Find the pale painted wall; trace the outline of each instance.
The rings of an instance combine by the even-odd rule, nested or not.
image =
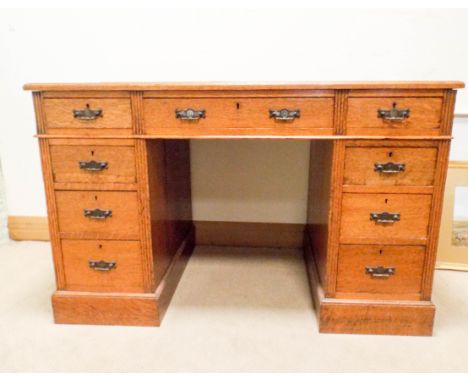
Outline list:
[[[1,162],[0,160],[0,244],[1,244],[7,241],[8,237],[7,222],[7,210],[5,193],[5,189],[3,180],[3,176]]]
[[[468,10],[376,10],[372,11],[304,10],[208,10],[80,10],[1,10],[0,15],[0,106],[1,115],[0,154],[3,166],[9,215],[44,215],[46,211],[37,144],[32,137],[35,130],[31,96],[20,88],[26,82],[159,81],[315,81],[338,80],[432,80],[443,79],[468,80],[468,22]],[[195,219],[223,220],[300,222],[304,221],[306,194],[307,142],[215,142],[199,141],[192,143],[194,204]],[[465,146],[467,135],[457,127],[453,153],[459,159],[468,159]],[[457,112],[468,112],[468,91],[461,92],[457,106]]]

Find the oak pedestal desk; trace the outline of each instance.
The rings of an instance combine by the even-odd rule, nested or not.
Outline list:
[[[303,246],[320,332],[431,335],[435,310],[431,297],[438,234],[451,135],[456,89],[465,86],[460,82],[364,82],[358,83],[259,84],[29,84],[24,87],[33,94],[46,195],[57,288],[52,298],[55,323],[159,326],[195,244],[191,205],[189,139],[310,139],[309,199]]]

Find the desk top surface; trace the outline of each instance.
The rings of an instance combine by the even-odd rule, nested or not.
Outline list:
[[[24,85],[24,90],[37,91],[119,91],[165,91],[178,90],[182,91],[187,90],[234,90],[238,91],[249,90],[301,90],[352,89],[356,90],[361,89],[447,89],[464,88],[465,84],[460,81],[378,81],[374,82],[324,82],[274,83],[235,83],[221,82],[213,83],[209,82],[191,83],[186,82],[136,83],[129,82],[124,83],[29,83]]]

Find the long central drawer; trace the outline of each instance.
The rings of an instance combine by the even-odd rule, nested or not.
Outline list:
[[[172,128],[179,132],[188,131],[199,132],[205,129],[215,129],[222,133],[224,129],[269,129],[280,133],[285,132],[293,133],[297,131],[312,130],[324,130],[323,133],[331,134],[333,130],[333,108],[334,102],[333,98],[285,98],[199,98],[153,99],[149,98],[144,100],[144,124],[145,132],[149,134],[161,134],[168,133]]]

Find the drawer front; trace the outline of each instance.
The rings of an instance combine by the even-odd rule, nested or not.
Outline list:
[[[186,99],[145,99],[144,104],[144,124],[146,132],[152,133],[171,128],[199,131],[205,129],[275,129],[279,131],[303,129],[332,129],[333,123],[333,98],[282,98],[218,99],[188,98]],[[202,113],[197,120],[186,119],[188,115],[183,113],[189,109]],[[287,110],[282,114],[280,110]],[[179,110],[179,117],[175,114]]]
[[[104,98],[87,99],[83,98],[51,99],[45,98],[44,103],[45,119],[47,128],[91,128],[126,129],[132,128],[132,119],[130,99],[122,98],[118,99]]]
[[[68,290],[98,292],[143,292],[143,278],[140,245],[138,241],[84,240],[62,240],[62,252],[67,291]]]
[[[410,244],[425,243],[428,232],[428,226],[432,195],[398,194],[357,194],[347,193],[343,195],[341,229],[340,237],[341,243],[358,244]],[[372,218],[370,214],[379,214]],[[385,217],[384,213],[392,214]],[[398,219],[395,219],[395,214],[398,214]]]
[[[92,146],[84,145],[68,146],[50,146],[51,159],[54,181],[57,182],[90,182],[135,183],[136,179],[135,170],[135,163],[134,148],[131,146]]]
[[[439,129],[441,120],[442,104],[442,98],[414,98],[394,97],[370,98],[350,97],[348,101],[347,118],[346,125],[347,129],[376,129],[392,131],[418,129]]]
[[[394,147],[347,147],[345,156],[344,185],[384,185],[407,186],[428,186],[433,184],[436,164],[437,152],[437,148]]]
[[[99,191],[56,191],[56,201],[58,213],[59,230],[62,236],[66,236],[72,238],[101,238],[138,239],[139,227],[137,192]]]
[[[339,251],[337,282],[337,292],[351,293],[390,294],[420,294],[425,252],[425,246],[388,246],[366,245],[341,245]]]

